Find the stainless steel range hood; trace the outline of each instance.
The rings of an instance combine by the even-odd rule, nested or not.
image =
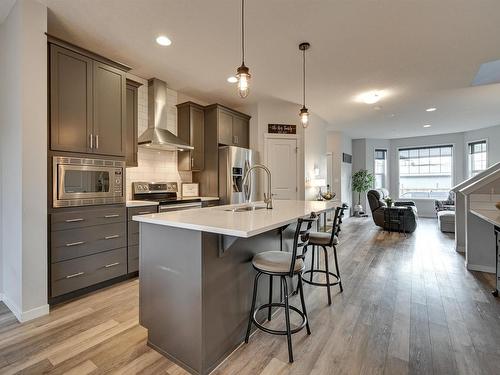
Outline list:
[[[139,146],[146,148],[171,151],[193,149],[191,145],[167,130],[167,86],[165,82],[153,77],[148,82],[148,129],[141,134],[138,139]]]

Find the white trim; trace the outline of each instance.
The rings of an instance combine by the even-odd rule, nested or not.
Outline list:
[[[467,263],[466,266],[468,270],[477,271],[496,274],[496,267],[494,266],[475,265],[473,264]]]
[[[49,305],[47,304],[37,307],[27,311],[23,312],[21,310],[8,296],[3,293],[0,293],[0,299],[9,309],[14,315],[18,321],[22,323],[49,314]]]
[[[304,180],[304,176],[302,174],[302,170],[300,166],[304,164],[304,142],[303,137],[301,137],[297,134],[284,134],[264,133],[264,153],[263,164],[267,166],[268,164],[268,151],[267,153],[268,141],[271,139],[292,139],[296,140],[297,154],[296,177],[296,199],[303,200],[305,195],[304,187],[304,183],[300,182]]]

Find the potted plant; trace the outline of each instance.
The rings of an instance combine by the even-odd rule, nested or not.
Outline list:
[[[384,200],[389,208],[392,207],[393,203],[393,202],[392,198],[388,197],[384,199]]]
[[[352,187],[354,191],[358,193],[358,203],[354,207],[354,212],[356,216],[363,212],[363,208],[361,204],[361,194],[373,187],[375,179],[373,174],[364,169],[362,169],[352,174]]]

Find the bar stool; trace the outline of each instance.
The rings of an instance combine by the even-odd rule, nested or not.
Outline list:
[[[291,335],[300,331],[305,327],[309,336],[311,334],[307,314],[305,303],[301,276],[305,266],[302,258],[296,256],[298,249],[307,246],[310,230],[313,222],[317,221],[317,215],[312,213],[310,218],[302,218],[298,219],[294,237],[292,252],[278,251],[269,251],[260,253],[254,256],[252,262],[254,268],[257,272],[254,283],[252,303],[249,318],[247,331],[244,343],[248,343],[251,329],[253,323],[259,329],[265,332],[276,335],[287,335],[289,362],[293,363],[293,356]],[[270,321],[270,309],[274,307],[285,308],[285,314],[286,330],[276,330],[268,328],[259,323],[256,318],[256,314],[263,309],[269,309],[268,318]],[[259,278],[264,274],[270,277],[269,303],[265,304],[255,308]],[[302,311],[295,307],[289,304],[288,293],[287,277],[293,280],[294,276],[298,276],[298,291],[300,296]],[[274,276],[279,276],[283,290],[284,302],[272,302],[272,280]],[[295,311],[302,319],[302,323],[297,327],[291,330],[290,320],[290,310]]]
[[[337,255],[338,235],[340,231],[340,227],[345,210],[348,206],[346,204],[342,204],[342,206],[336,208],[331,233],[325,232],[312,232],[310,233],[308,245],[304,249],[303,257],[304,258],[310,244],[312,247],[312,253],[311,268],[302,273],[302,280],[307,283],[314,286],[327,287],[328,303],[331,306],[331,286],[339,285],[341,293],[343,289],[341,280]],[[329,260],[327,247],[333,248],[334,258],[335,262],[336,274],[329,271]],[[326,283],[313,281],[314,273],[326,274]],[[325,270],[319,268],[320,248],[323,249],[325,265]],[[315,261],[316,251],[318,252],[317,268],[315,268]],[[335,281],[330,281],[330,277],[334,277]]]

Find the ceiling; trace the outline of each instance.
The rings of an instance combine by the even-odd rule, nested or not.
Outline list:
[[[238,107],[270,98],[296,103],[301,103],[301,56],[297,45],[303,40],[312,44],[307,56],[307,106],[327,122],[330,129],[341,130],[354,137],[390,138],[463,131],[500,124],[500,83],[473,87],[471,83],[482,63],[500,59],[500,1],[494,0],[356,0],[247,0],[247,64],[252,72],[251,93],[246,100],[238,98],[235,86],[225,82],[240,63],[240,5],[238,0],[42,0],[49,6],[49,32],[103,55],[123,62],[133,67],[133,73],[145,78],[156,77],[166,80],[170,87],[209,102],[219,102]],[[371,89],[385,90],[387,96],[376,105],[381,108],[354,101],[355,95]],[[169,47],[160,47],[154,42],[157,34],[166,34],[174,43]],[[427,107],[438,107],[436,112],[425,112]],[[422,128],[425,123],[433,124],[431,128]]]

